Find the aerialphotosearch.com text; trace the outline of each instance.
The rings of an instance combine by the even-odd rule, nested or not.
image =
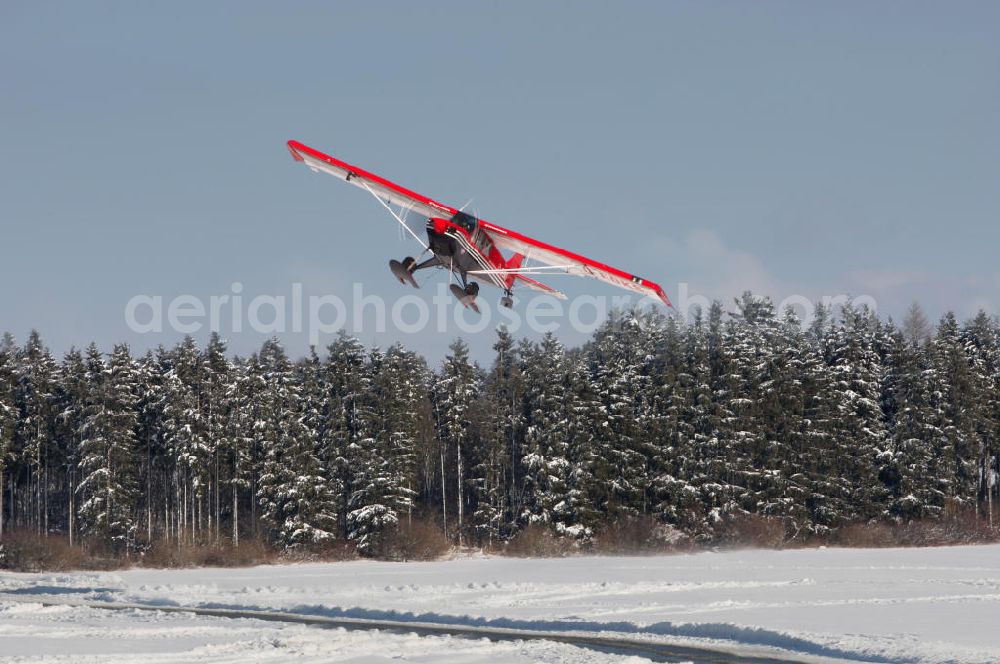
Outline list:
[[[376,294],[366,294],[362,283],[354,282],[349,299],[335,294],[305,294],[302,283],[292,283],[290,293],[247,295],[241,282],[233,282],[228,293],[203,297],[187,294],[172,296],[138,294],[129,299],[124,310],[125,322],[131,331],[142,335],[169,332],[193,334],[205,331],[232,333],[251,331],[263,335],[307,333],[310,345],[318,345],[324,337],[345,330],[353,333],[394,331],[411,334],[432,330],[437,332],[474,334],[503,324],[512,332],[527,330],[537,333],[555,332],[564,327],[586,334],[592,333],[615,311],[654,307],[666,310],[656,299],[629,294],[609,296],[580,295],[563,302],[548,295],[520,292],[512,309],[502,307],[486,292],[476,299],[480,314],[467,309],[452,296],[444,283],[439,284],[431,298],[424,293],[409,293],[389,298]],[[674,298],[675,314],[688,322],[699,310],[706,313],[712,301],[704,295],[691,293],[687,283],[681,282]],[[791,306],[805,326],[814,318],[817,302],[803,295],[791,295],[776,303],[775,311],[780,313]],[[818,302],[828,308],[848,304],[878,310],[872,296],[823,296]]]

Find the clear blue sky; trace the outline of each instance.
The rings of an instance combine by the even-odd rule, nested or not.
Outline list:
[[[22,339],[36,326],[56,353],[96,339],[103,347],[125,339],[140,350],[178,335],[134,335],[124,324],[123,305],[135,293],[210,296],[240,280],[247,294],[285,294],[297,280],[311,293],[348,292],[354,279],[366,282],[366,292],[392,298],[405,292],[389,276],[385,260],[411,253],[381,209],[363,193],[294,165],[283,144],[294,137],[453,205],[470,199],[481,216],[660,281],[674,298],[680,281],[692,291],[730,300],[745,287],[780,299],[789,295],[872,294],[883,313],[898,316],[916,298],[934,318],[949,308],[966,317],[980,307],[1000,312],[1000,4],[896,2],[402,3],[4,3],[0,10],[0,327]],[[438,359],[453,334],[386,335],[361,335],[384,346],[397,338]],[[246,333],[231,336],[233,350],[246,354],[263,339]],[[586,291],[584,282],[558,281],[572,295]],[[286,336],[295,355],[306,349],[303,336]],[[472,344],[488,348],[492,332]]]

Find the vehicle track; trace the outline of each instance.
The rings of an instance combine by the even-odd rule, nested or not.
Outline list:
[[[191,614],[202,616],[236,619],[248,619],[309,625],[324,628],[341,628],[349,630],[379,630],[397,633],[409,633],[424,636],[452,636],[466,638],[485,638],[493,641],[546,640],[614,654],[641,656],[657,662],[692,662],[696,664],[789,664],[795,662],[806,664],[849,661],[790,652],[738,652],[734,649],[693,646],[648,639],[551,631],[441,623],[308,615],[293,612],[96,601],[52,595],[24,595],[0,593],[0,602],[34,603],[49,606],[75,606],[114,611],[138,610],[142,611]],[[765,650],[759,647],[749,647],[753,650]]]

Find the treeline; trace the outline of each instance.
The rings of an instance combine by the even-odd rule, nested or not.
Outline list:
[[[641,310],[616,314],[581,348],[565,350],[554,336],[518,343],[503,329],[497,330],[490,367],[470,363],[466,343],[455,341],[442,365],[434,368],[399,344],[379,351],[342,334],[320,354],[292,361],[275,339],[248,358],[230,358],[217,335],[202,349],[191,339],[135,358],[124,344],[104,355],[95,344],[54,359],[35,332],[20,346],[8,334],[0,344],[0,538],[13,529],[68,536],[70,540],[121,553],[141,550],[156,542],[193,543],[263,539],[283,549],[313,549],[344,542],[366,555],[380,555],[385,542],[412,519],[436,523],[455,544],[497,546],[529,526],[583,544],[603,529],[635,518],[660,523],[697,541],[714,541],[738,519],[765,517],[789,540],[825,537],[850,524],[897,523],[937,519],[952,505],[992,521],[1000,447],[1000,324],[982,312],[962,325],[949,313],[932,329],[916,306],[901,327],[861,309],[822,310],[806,330],[791,311],[776,313],[770,300],[745,294],[727,314],[719,302],[689,323]]]

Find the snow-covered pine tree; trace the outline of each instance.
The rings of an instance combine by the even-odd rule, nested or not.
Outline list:
[[[783,477],[775,467],[787,453],[783,442],[769,428],[770,421],[782,415],[784,370],[780,335],[773,305],[769,298],[753,296],[750,292],[745,292],[736,301],[737,311],[732,314],[727,336],[732,355],[731,374],[733,398],[729,400],[735,416],[735,438],[731,447],[733,474],[740,489],[740,507],[744,512],[756,514],[776,513],[783,489]]]
[[[565,399],[561,405],[566,423],[565,430],[566,436],[565,451],[567,466],[565,477],[565,487],[560,501],[553,505],[552,510],[555,528],[558,533],[579,541],[588,541],[600,526],[599,515],[592,499],[595,489],[594,469],[597,464],[598,447],[596,437],[598,431],[592,414],[600,410],[600,401],[590,381],[589,373],[579,353],[565,355],[565,376],[564,387]]]
[[[372,379],[368,410],[371,414],[369,428],[371,435],[350,446],[351,471],[354,490],[351,494],[347,519],[348,535],[362,553],[372,554],[380,551],[387,535],[397,526],[401,514],[410,515],[413,501],[415,450],[421,426],[421,389],[424,383],[420,360],[397,344],[390,348],[386,356],[374,348],[369,355],[369,369]]]
[[[64,497],[67,517],[66,528],[70,544],[75,542],[76,496],[77,469],[79,464],[78,455],[84,423],[87,415],[87,407],[90,387],[86,365],[83,356],[79,350],[72,348],[65,355],[61,366],[55,401],[58,414],[55,429],[60,470],[66,486]]]
[[[811,409],[818,396],[818,387],[814,379],[822,364],[808,336],[803,333],[802,322],[790,306],[780,320],[773,344],[774,353],[769,373],[771,382],[765,386],[767,403],[773,409],[767,421],[767,435],[777,456],[769,465],[777,475],[775,479],[780,489],[777,506],[765,509],[765,513],[780,516],[784,521],[786,533],[792,540],[809,532],[811,528],[809,511],[807,507],[810,491],[809,477],[800,470],[811,452],[813,422],[810,418]]]
[[[150,351],[137,361],[137,411],[136,446],[137,484],[140,490],[139,517],[144,523],[139,523],[139,531],[145,531],[145,543],[152,543],[157,536],[164,537],[169,535],[168,505],[169,497],[173,492],[167,480],[171,476],[164,442],[163,385],[163,360],[165,353],[161,346],[155,354]]]
[[[834,331],[831,348],[831,398],[835,411],[829,422],[832,427],[835,465],[830,469],[827,485],[833,508],[831,526],[853,521],[866,521],[877,517],[880,513],[879,504],[883,498],[881,486],[877,479],[880,458],[889,445],[882,408],[883,370],[880,354],[879,324],[873,313],[866,308],[857,309],[846,304],[842,311],[843,324]]]
[[[691,417],[694,434],[696,463],[690,482],[698,491],[702,508],[691,515],[690,520],[698,520],[689,527],[694,534],[709,537],[723,522],[725,517],[736,510],[737,491],[733,484],[730,462],[731,451],[736,441],[736,429],[734,379],[732,351],[727,341],[722,303],[716,300],[710,306],[703,330],[696,327],[688,333],[695,336],[688,342],[691,347],[693,388]]]
[[[389,502],[398,513],[411,517],[416,495],[416,466],[418,446],[426,431],[430,408],[427,392],[428,372],[426,364],[422,358],[397,343],[389,348],[383,360],[380,371],[376,378],[377,394],[382,396],[385,419],[385,430],[388,436],[387,460],[390,483]]]
[[[20,450],[29,473],[30,503],[27,513],[38,534],[48,534],[49,496],[49,451],[53,441],[55,420],[54,400],[58,369],[55,361],[36,330],[32,330],[26,343],[20,354],[18,369],[17,400],[19,404],[19,428]]]
[[[76,489],[79,495],[80,532],[83,538],[92,543],[128,553],[134,546],[136,530],[134,511],[137,496],[133,453],[135,444],[137,385],[136,366],[125,343],[115,346],[107,365],[96,346],[92,344],[87,351],[86,363],[90,385],[86,414],[78,453],[81,480]]]
[[[588,353],[590,372],[600,399],[601,427],[595,436],[599,448],[595,478],[608,492],[600,498],[599,508],[612,516],[645,514],[648,510],[649,462],[654,454],[645,436],[645,417],[649,411],[645,400],[648,394],[648,372],[643,369],[655,356],[636,314],[632,311],[614,314],[596,333]]]
[[[335,496],[340,534],[346,539],[349,534],[347,516],[350,509],[351,498],[355,490],[353,460],[362,441],[371,437],[374,417],[371,407],[372,378],[366,352],[361,343],[341,330],[335,341],[328,346],[328,356],[325,368],[325,380],[329,394],[327,425],[319,442],[319,455],[332,487],[338,492]]]
[[[495,542],[507,539],[513,532],[514,525],[513,504],[516,495],[520,505],[520,489],[513,486],[515,471],[519,466],[519,460],[514,457],[520,454],[519,433],[522,427],[521,397],[523,390],[523,380],[512,336],[505,326],[499,326],[493,349],[496,353],[492,367],[484,382],[479,435],[481,446],[480,463],[474,470],[477,508],[472,517],[480,540],[490,546]]]
[[[239,546],[242,528],[256,530],[256,511],[257,503],[256,488],[262,447],[258,434],[269,432],[273,425],[260,418],[260,410],[265,407],[266,384],[257,355],[235,363],[233,379],[228,388],[227,398],[232,408],[228,423],[229,431],[226,438],[229,443],[224,462],[228,469],[228,481],[232,526],[231,539],[234,546]],[[247,510],[249,525],[243,524],[240,514]]]
[[[0,537],[3,537],[6,515],[4,502],[8,469],[15,462],[17,455],[15,449],[15,433],[18,422],[18,414],[16,409],[15,394],[17,375],[17,371],[15,350],[12,338],[7,335],[0,345]]]
[[[941,435],[935,452],[941,462],[940,477],[949,482],[948,497],[966,505],[974,505],[979,491],[978,446],[975,433],[978,408],[975,402],[977,395],[975,379],[957,321],[953,313],[949,312],[941,320],[929,349],[934,380],[931,394],[939,416],[935,424]]]
[[[202,406],[204,382],[202,357],[192,337],[186,337],[169,355],[170,369],[164,381],[164,401],[163,405],[165,440],[174,468],[174,477],[177,505],[177,530],[181,540],[192,541],[202,536],[204,500],[210,478],[211,456],[208,442],[205,435],[205,424]]]
[[[478,396],[480,385],[477,368],[469,361],[468,346],[460,339],[456,339],[449,347],[450,352],[446,357],[438,374],[434,387],[434,409],[442,450],[442,496],[446,495],[446,462],[448,448],[454,450],[455,466],[454,479],[458,545],[463,545],[464,516],[468,495],[466,483],[466,448],[470,442],[470,429],[473,406]]]
[[[884,512],[889,519],[905,522],[939,515],[947,495],[948,485],[940,483],[937,474],[934,443],[942,438],[943,434],[933,423],[938,419],[932,407],[931,384],[932,371],[929,366],[929,359],[920,344],[921,339],[897,329],[891,337],[886,393],[886,407],[892,423],[889,455],[880,462],[879,477],[889,495]]]
[[[569,433],[565,407],[568,385],[563,347],[552,333],[547,332],[540,344],[522,357],[524,363],[526,428],[522,461],[525,472],[524,500],[520,520],[528,524],[536,523],[549,524],[555,522],[554,507],[565,501],[570,468],[567,458]]]
[[[663,322],[660,338],[656,345],[658,357],[656,364],[657,378],[654,384],[655,398],[649,433],[655,445],[651,491],[654,498],[654,512],[658,518],[689,532],[705,532],[705,514],[698,487],[705,483],[703,454],[713,432],[707,421],[711,400],[711,381],[705,323],[701,310],[697,309],[690,325],[684,326],[675,315]]]
[[[327,543],[336,538],[336,519],[334,498],[317,452],[317,442],[314,434],[306,425],[307,416],[304,412],[304,400],[294,376],[292,366],[279,342],[273,338],[264,343],[259,355],[259,361],[266,383],[260,419],[264,421],[262,440],[264,455],[259,494],[262,518],[269,524],[275,542],[286,548],[309,548]]]
[[[681,512],[690,512],[693,495],[685,477],[692,474],[694,459],[693,448],[694,434],[690,413],[693,398],[694,382],[690,369],[693,359],[687,355],[684,339],[684,331],[676,316],[672,316],[657,327],[654,345],[655,355],[650,411],[646,432],[652,443],[654,452],[651,462],[650,491],[653,502],[652,512],[659,518],[673,524],[679,524]],[[696,312],[697,321],[693,327],[700,326],[700,312]]]
[[[984,505],[990,524],[993,524],[993,503],[997,485],[998,461],[1000,457],[1000,334],[995,320],[991,319],[984,311],[980,310],[975,317],[963,327],[962,334],[966,355],[969,359],[971,374],[970,386],[974,392],[970,396],[971,411],[965,413],[969,420],[969,433],[975,437],[979,470],[978,474],[979,482],[977,500]]]
[[[228,422],[232,409],[230,398],[230,387],[233,381],[233,368],[226,354],[226,343],[217,332],[213,332],[202,355],[201,375],[202,379],[202,419],[205,433],[206,461],[209,468],[206,495],[208,499],[208,530],[215,541],[221,537],[222,502],[221,495],[222,475],[222,458],[232,444],[229,438],[230,429]]]

